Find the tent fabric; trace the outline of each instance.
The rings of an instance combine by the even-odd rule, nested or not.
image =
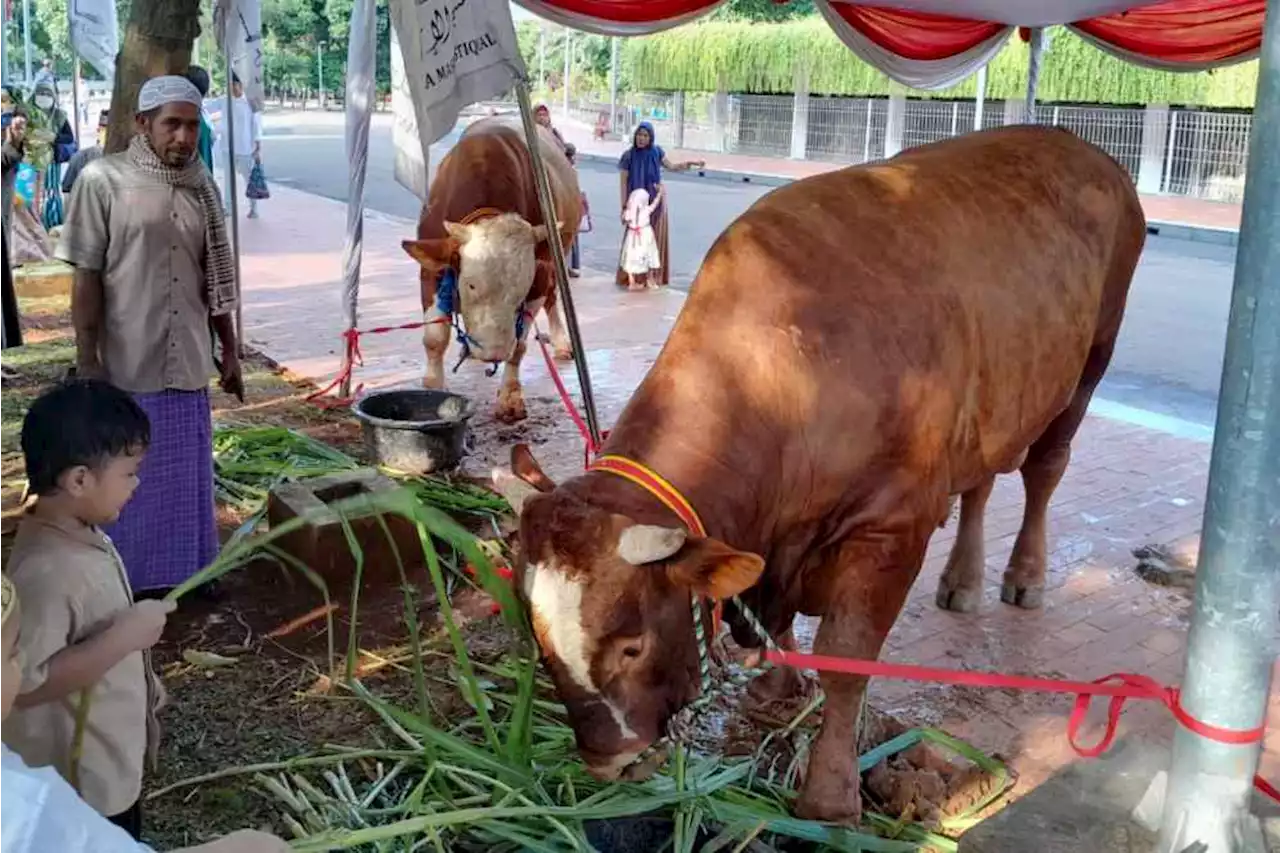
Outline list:
[[[843,43],[863,59],[902,84],[921,89],[947,88],[980,68],[998,53],[1012,29],[1064,24],[1098,47],[1130,62],[1164,70],[1194,71],[1253,59],[1260,49],[1265,0],[878,0],[876,7],[843,0],[816,0],[816,5]],[[721,0],[516,0],[520,5],[555,22],[604,35],[645,35],[692,21],[719,6]]]
[[[987,64],[1006,44],[1014,27],[983,22],[964,21],[928,14],[921,18],[922,25],[918,30],[901,24],[910,14],[818,0],[817,8],[842,42],[862,60],[880,70],[893,80],[915,89],[928,90],[944,89],[957,84]]]

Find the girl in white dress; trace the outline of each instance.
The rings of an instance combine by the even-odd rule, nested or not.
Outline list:
[[[622,268],[627,277],[629,291],[645,290],[645,282],[638,280],[636,276],[644,276],[648,281],[648,289],[657,289],[657,283],[650,278],[651,271],[661,271],[662,260],[651,220],[652,214],[661,205],[664,189],[660,184],[652,199],[644,188],[637,188],[630,193],[623,215],[623,222],[627,229],[623,247]]]

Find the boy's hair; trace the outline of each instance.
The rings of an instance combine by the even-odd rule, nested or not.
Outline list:
[[[210,77],[206,69],[198,65],[190,65],[185,75],[196,87],[202,97],[207,97],[210,87]]]
[[[77,466],[100,467],[113,458],[145,449],[150,444],[150,426],[148,416],[127,393],[103,381],[86,379],[73,379],[62,383],[41,395],[31,406],[24,419],[21,432],[21,444],[31,491],[39,496],[56,492],[61,474]]]

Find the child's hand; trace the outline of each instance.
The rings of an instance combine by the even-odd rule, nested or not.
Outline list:
[[[212,842],[193,848],[186,848],[175,853],[287,853],[291,848],[286,842],[271,834],[254,830],[240,830],[221,837]]]
[[[116,632],[121,643],[130,653],[151,648],[160,638],[167,622],[167,617],[177,606],[176,602],[165,600],[145,600],[136,603],[117,617],[112,626],[112,630]]]

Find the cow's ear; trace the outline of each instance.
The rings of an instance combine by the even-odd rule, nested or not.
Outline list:
[[[688,541],[669,570],[674,582],[690,588],[699,595],[718,600],[738,595],[755,584],[759,579],[765,567],[764,559],[755,554],[737,550],[715,539],[708,538]]]
[[[443,267],[452,266],[460,245],[456,239],[446,238],[423,240],[406,240],[402,242],[403,249],[423,267],[429,270],[435,270]]]
[[[517,518],[521,515],[524,504],[530,498],[538,494],[538,490],[512,473],[496,467],[491,476],[493,487],[510,505],[514,514]]]
[[[514,475],[524,482],[543,492],[549,492],[555,490],[555,484],[543,471],[533,455],[527,444],[519,443],[512,448],[511,459],[511,468]]]

